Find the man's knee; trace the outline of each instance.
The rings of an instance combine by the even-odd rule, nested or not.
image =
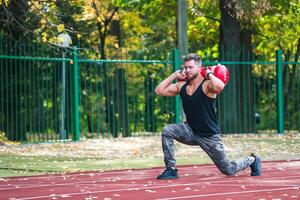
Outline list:
[[[162,130],[162,136],[165,137],[172,137],[172,129],[171,125],[169,125],[165,126]]]

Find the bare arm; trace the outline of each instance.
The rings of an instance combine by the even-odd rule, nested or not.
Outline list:
[[[209,93],[215,93],[217,94],[221,92],[225,86],[226,85],[222,82],[224,81],[222,81],[211,73],[210,75],[209,73],[208,79],[210,80],[208,86]]]
[[[177,71],[173,73],[161,82],[159,84],[155,89],[156,94],[157,94],[160,96],[175,96],[179,94],[180,89],[185,82],[178,82],[174,84],[172,82],[178,78],[182,78],[182,76],[179,71]]]

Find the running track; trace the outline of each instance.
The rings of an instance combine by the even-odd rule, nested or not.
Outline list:
[[[153,199],[166,200],[189,199],[214,200],[271,200],[300,199],[300,160],[297,161],[286,161],[264,162],[262,166],[263,170],[262,176],[258,177],[251,177],[249,169],[239,173],[236,176],[230,177],[223,175],[213,165],[178,166],[180,178],[176,180],[168,180],[162,181],[156,180],[156,176],[164,169],[158,168],[135,170],[130,170],[98,172],[92,172],[61,174],[26,177],[4,178],[0,178],[0,199],[20,200],[53,199],[115,200],[146,200]]]

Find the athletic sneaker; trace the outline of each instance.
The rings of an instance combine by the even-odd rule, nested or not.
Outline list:
[[[255,158],[254,162],[250,165],[251,169],[251,176],[260,176],[261,174],[261,160],[258,156],[253,153],[250,155],[253,156]]]
[[[168,167],[156,178],[160,180],[171,179],[177,179],[178,177],[177,171],[178,171],[177,169],[173,169],[169,167]]]

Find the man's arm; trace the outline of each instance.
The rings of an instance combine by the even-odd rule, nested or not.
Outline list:
[[[179,71],[177,71],[173,73],[161,82],[159,84],[155,89],[156,94],[157,94],[160,96],[174,96],[178,95],[180,90],[180,86],[182,86],[184,82],[178,82],[174,84],[172,82],[175,80],[179,78],[183,78],[183,75],[179,73],[181,72]]]
[[[225,84],[218,78],[212,73],[207,72],[207,78],[210,80],[208,85],[208,89],[210,93],[215,93],[217,94],[221,92],[225,86]]]

